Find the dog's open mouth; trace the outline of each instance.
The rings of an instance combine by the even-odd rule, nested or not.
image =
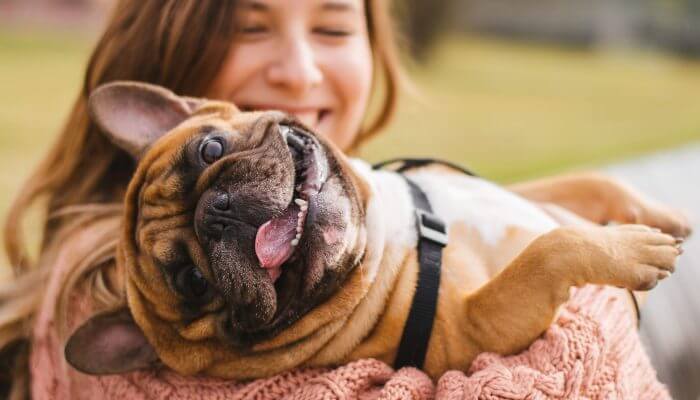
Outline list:
[[[280,129],[285,139],[294,163],[295,179],[292,200],[286,209],[279,215],[261,225],[257,232],[255,240],[255,252],[262,268],[266,269],[272,281],[278,289],[287,285],[277,283],[280,277],[298,258],[303,243],[306,218],[315,195],[319,193],[328,175],[327,163],[321,147],[315,138],[304,132],[286,125],[280,125]]]

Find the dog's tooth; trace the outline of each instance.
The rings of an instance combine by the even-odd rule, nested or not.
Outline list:
[[[306,211],[308,209],[308,205],[306,204],[302,204],[304,205],[300,205],[300,209],[303,211]]]
[[[294,198],[294,202],[302,208],[306,206],[307,202],[304,200],[300,198],[296,198],[295,200]]]
[[[303,218],[304,214],[303,210],[302,212],[301,210],[298,214],[298,218],[300,219]]]
[[[296,238],[292,240],[291,243],[292,246],[297,246],[299,242],[299,239],[295,237]]]
[[[306,185],[306,183],[301,191],[302,194],[304,194],[309,197],[319,192],[318,191],[317,185],[311,184]]]

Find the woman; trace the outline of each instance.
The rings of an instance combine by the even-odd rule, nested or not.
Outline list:
[[[297,116],[301,121],[334,141],[343,150],[352,151],[386,125],[393,114],[402,78],[386,0],[247,0],[238,2],[215,0],[172,0],[161,2],[120,0],[90,58],[82,88],[60,136],[14,202],[5,227],[5,245],[17,279],[0,291],[4,318],[0,323],[0,357],[13,376],[2,376],[14,399],[27,397],[30,386],[34,397],[76,397],[72,389],[55,382],[71,382],[74,389],[86,378],[66,368],[62,358],[62,340],[85,307],[100,309],[122,301],[117,272],[113,269],[117,226],[122,198],[134,166],[129,156],[104,139],[87,115],[86,103],[89,93],[100,84],[115,80],[140,80],[166,86],[181,95],[231,100],[244,109],[280,109]],[[46,212],[40,256],[34,263],[28,257],[20,223],[29,208],[38,203]],[[526,195],[539,196],[541,201],[566,202],[567,192],[544,195],[551,186],[564,187],[569,177],[516,187]],[[613,219],[629,220],[624,203],[598,210],[570,208],[597,222]],[[380,94],[378,111],[373,119],[366,116],[372,94]],[[589,180],[593,187],[611,184],[603,178],[589,176],[570,178]],[[51,380],[39,382],[35,375],[42,371],[50,370]]]

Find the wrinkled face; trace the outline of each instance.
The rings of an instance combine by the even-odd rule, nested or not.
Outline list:
[[[178,316],[159,316],[181,326],[203,321],[214,324],[214,336],[227,345],[246,346],[275,335],[332,294],[362,258],[361,235],[363,212],[354,179],[343,165],[342,157],[324,141],[282,113],[248,113],[232,112],[230,119],[214,113],[186,122],[154,144],[141,161],[145,176],[136,199],[134,233],[138,268],[152,267],[157,280],[164,279]],[[150,287],[152,276],[138,283],[144,293],[158,291]]]
[[[231,101],[243,110],[279,110],[294,116],[308,127],[326,137],[343,150],[349,147],[357,135],[369,100],[372,84],[372,56],[364,0],[243,0],[238,3],[235,20],[238,33],[224,62],[207,93],[206,97]]]

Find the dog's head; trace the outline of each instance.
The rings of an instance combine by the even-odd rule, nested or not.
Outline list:
[[[187,373],[201,372],[217,362],[253,351],[255,345],[273,338],[335,294],[348,280],[349,275],[361,260],[365,246],[363,185],[350,169],[345,158],[335,148],[290,117],[278,112],[243,113],[228,103],[178,97],[164,88],[140,83],[120,82],[99,87],[90,98],[90,113],[110,139],[138,159],[138,167],[128,189],[119,264],[125,268],[128,308],[93,316],[72,335],[66,347],[66,357],[77,369],[94,374],[123,372],[152,365],[158,358],[174,369]]]

